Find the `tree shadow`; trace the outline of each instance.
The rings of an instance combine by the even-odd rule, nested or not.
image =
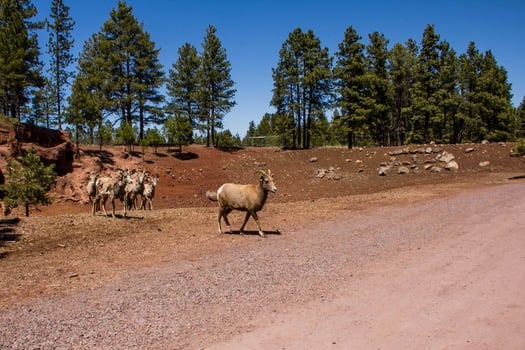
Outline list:
[[[217,149],[224,152],[230,153],[234,153],[240,151],[244,149],[244,147],[236,146],[220,146],[215,148]]]
[[[176,151],[172,156],[180,160],[190,160],[199,158],[198,154],[191,152],[182,152]]]
[[[92,157],[98,157],[101,161],[102,163],[107,164],[114,165],[115,163],[113,159],[113,155],[111,152],[103,150],[84,150],[84,153]]]
[[[15,242],[21,239],[22,235],[15,232],[15,227],[18,223],[20,219],[16,218],[5,219],[0,219],[0,247],[4,247],[9,242]],[[2,252],[0,255],[0,259],[5,258],[8,254],[8,252]]]

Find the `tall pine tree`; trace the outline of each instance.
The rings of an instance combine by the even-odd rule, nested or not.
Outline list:
[[[209,25],[206,30],[205,36],[202,45],[203,50],[201,58],[201,65],[199,73],[200,92],[199,97],[201,120],[205,126],[206,134],[206,144],[209,148],[211,140],[214,147],[218,147],[218,141],[216,136],[217,130],[223,127],[223,118],[235,105],[234,97],[236,92],[234,88],[234,83],[231,77],[231,65],[227,58],[226,50],[222,46],[222,44],[216,34],[216,29],[213,25]]]
[[[331,67],[332,61],[327,48],[321,48],[320,41],[314,34],[312,30],[305,32],[298,28],[291,33],[281,48],[277,67],[273,69],[274,89],[271,103],[278,110],[278,114],[285,116],[290,120],[289,125],[293,128],[292,135],[294,147],[310,148],[311,134],[316,121],[325,111],[331,103],[332,93]]]
[[[389,72],[391,84],[391,96],[392,134],[393,132],[391,145],[404,145],[407,138],[409,129],[409,122],[411,118],[412,87],[414,79],[414,69],[418,51],[417,43],[413,39],[409,39],[404,45],[399,43],[395,44],[389,54]]]
[[[167,82],[167,94],[171,99],[166,107],[167,111],[169,115],[184,119],[189,126],[184,128],[189,134],[185,137],[191,139],[193,127],[196,127],[199,115],[199,90],[200,86],[199,79],[200,59],[196,48],[189,43],[185,43],[178,51],[178,59],[173,65],[169,72],[169,78]]]
[[[383,34],[376,32],[369,35],[370,43],[366,47],[367,54],[366,59],[366,76],[365,74],[367,102],[369,112],[368,119],[369,128],[376,145],[381,146],[390,145],[390,131],[392,123],[390,118],[389,99],[389,77],[387,68],[388,50],[388,41]]]
[[[352,148],[356,141],[358,135],[363,136],[366,131],[366,118],[368,114],[368,110],[364,107],[365,90],[366,86],[365,81],[365,61],[364,50],[365,46],[360,42],[361,38],[353,27],[351,26],[346,29],[343,41],[338,45],[339,50],[335,54],[337,58],[333,72],[338,100],[337,101],[337,106],[340,110],[339,122],[344,131],[347,136],[347,144],[348,148]]]
[[[434,25],[427,25],[424,31],[421,43],[420,53],[417,60],[413,93],[412,109],[414,113],[411,120],[409,142],[414,143],[427,143],[433,140],[432,128],[432,124],[436,122],[434,118],[438,115],[438,97],[437,92],[439,87],[438,80],[438,74],[440,67],[440,51],[439,35],[435,33]]]
[[[52,0],[50,16],[51,20],[47,23],[47,29],[49,33],[49,38],[47,47],[50,58],[49,72],[50,74],[50,81],[54,95],[54,103],[56,111],[56,119],[58,129],[62,129],[62,108],[66,93],[65,89],[69,84],[69,79],[73,76],[73,72],[68,69],[75,60],[71,52],[74,42],[71,33],[74,27],[75,23],[69,14],[69,7],[64,4],[63,0]]]
[[[43,23],[30,20],[37,14],[37,10],[30,0],[0,0],[0,97],[1,113],[21,121],[23,107],[29,102],[33,90],[43,87],[42,65],[39,59],[40,54],[37,37],[36,30],[43,28]]]

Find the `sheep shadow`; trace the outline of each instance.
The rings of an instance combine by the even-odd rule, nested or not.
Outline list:
[[[224,232],[224,234],[232,235],[247,236],[259,236],[259,232],[255,230],[245,230],[243,235],[240,232],[240,230],[233,230],[229,232]],[[276,230],[270,231],[265,230],[263,231],[265,235],[279,235],[283,234],[278,230]]]
[[[116,213],[114,219],[125,220],[144,220],[144,216],[137,216],[129,215],[129,211],[126,217],[122,214]],[[97,217],[106,218],[109,220],[113,219],[113,217],[111,215],[111,211],[108,211],[108,216],[106,217],[103,212],[97,212],[95,216]]]

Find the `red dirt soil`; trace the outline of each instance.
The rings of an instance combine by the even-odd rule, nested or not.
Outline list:
[[[75,159],[71,165],[72,171],[60,177],[51,193],[55,199],[53,205],[32,207],[30,215],[13,228],[5,230],[0,237],[0,304],[6,311],[53,297],[97,290],[128,274],[168,264],[173,268],[211,256],[224,258],[228,250],[243,251],[261,243],[271,248],[272,240],[284,240],[301,250],[299,242],[291,241],[287,233],[300,231],[309,232],[308,227],[343,218],[346,213],[373,211],[378,207],[399,208],[431,198],[446,198],[454,193],[471,192],[488,187],[518,183],[522,180],[508,180],[525,174],[524,158],[510,156],[511,144],[473,144],[469,145],[432,145],[416,146],[392,148],[284,150],[273,148],[254,148],[226,151],[200,146],[184,147],[182,152],[164,148],[159,149],[157,154],[125,153],[122,147],[105,147],[81,146],[81,159]],[[263,230],[270,233],[264,240],[256,236],[255,226],[251,220],[247,227],[249,234],[243,239],[237,235],[217,235],[216,203],[209,202],[205,195],[207,190],[216,190],[223,182],[256,183],[255,169],[271,169],[278,192],[269,196],[266,206],[259,214]],[[106,218],[100,213],[92,216],[85,189],[89,172],[97,170],[110,174],[119,168],[142,169],[160,176],[152,211],[132,211],[127,219],[122,218],[122,204],[117,202],[117,219]],[[393,254],[392,266],[377,265],[376,259],[363,258],[361,274],[372,273],[371,278],[360,279],[361,283],[382,290],[384,279],[392,277],[390,287],[401,288],[402,279],[409,279],[412,272],[417,275],[417,264],[433,264],[421,261],[414,265],[411,257]],[[330,310],[334,316],[349,297],[362,300],[364,311],[367,300],[366,293],[358,296],[349,294],[340,295],[327,305],[316,304],[319,300],[311,295],[292,305],[291,314],[282,314],[283,322],[298,322],[297,318],[306,317],[300,309],[318,310],[318,315]],[[180,342],[167,342],[176,348],[197,348],[241,334],[226,326],[205,338],[189,340],[196,330],[180,335]],[[424,168],[426,164],[444,165],[434,159],[444,151],[454,154],[460,170],[434,172]],[[430,260],[434,256],[432,252],[448,242],[443,239],[427,247]],[[248,348],[265,337],[255,332],[255,340],[240,339],[237,344],[249,344]],[[230,219],[234,230],[238,229],[243,217],[233,212]],[[380,164],[394,165],[387,176],[378,176]],[[130,347],[154,348],[165,344],[133,343]],[[397,174],[398,164],[405,165],[411,170],[409,174]],[[322,170],[337,175],[333,178],[317,176]],[[409,303],[411,286],[404,285],[407,293],[403,303]],[[16,207],[10,217],[20,216],[20,209]],[[304,344],[291,342],[291,348],[301,348]],[[104,347],[114,344],[103,341],[97,344]],[[210,313],[211,322],[221,314]],[[78,342],[65,343],[72,347],[80,346]],[[433,152],[415,152],[429,147]],[[269,343],[272,348],[287,343]],[[443,274],[455,274],[454,270],[445,270]],[[465,249],[472,249],[468,245],[458,242]],[[221,266],[222,261],[215,261],[213,266]],[[425,342],[416,344],[425,348]]]

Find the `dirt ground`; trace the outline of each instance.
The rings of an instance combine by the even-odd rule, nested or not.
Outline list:
[[[525,174],[524,158],[510,157],[511,144],[435,145],[391,148],[286,150],[267,148],[254,148],[226,151],[198,146],[184,147],[182,153],[163,148],[155,155],[150,152],[126,154],[119,148],[82,147],[82,157],[73,164],[73,172],[59,178],[52,194],[56,200],[51,206],[32,208],[29,218],[20,217],[19,223],[4,223],[0,237],[0,306],[5,312],[0,318],[0,333],[11,340],[0,344],[9,348],[46,347],[116,348],[159,348],[201,348],[217,342],[238,339],[237,348],[274,348],[287,342],[268,343],[268,347],[253,346],[265,337],[259,332],[247,347],[235,336],[258,329],[256,324],[233,330],[234,312],[221,309],[224,305],[203,302],[213,294],[206,286],[211,276],[199,278],[201,270],[221,274],[229,272],[214,270],[228,265],[232,252],[249,252],[263,244],[272,256],[295,249],[292,259],[303,259],[301,242],[308,245],[309,240],[293,240],[324,223],[331,223],[331,231],[344,231],[343,221],[356,213],[382,213],[383,208],[402,208],[435,199],[437,208],[447,208],[447,198],[458,193],[473,193],[496,187],[507,187],[524,180],[508,180]],[[56,330],[42,331],[42,324],[30,325],[28,319],[48,318],[61,324],[68,316],[67,308],[51,316],[57,305],[78,305],[79,295],[102,293],[107,288],[114,291],[115,283],[136,273],[141,276],[168,267],[185,278],[183,283],[200,282],[196,295],[184,295],[188,300],[178,300],[179,305],[191,300],[192,308],[209,307],[204,313],[196,309],[183,309],[195,318],[187,323],[194,326],[171,336],[164,334],[161,341],[153,336],[150,341],[125,338],[116,343],[99,333],[91,342],[74,338],[57,340]],[[117,219],[107,218],[100,213],[92,216],[85,189],[88,173],[96,169],[112,174],[117,168],[145,169],[160,176],[153,211],[132,211],[127,219],[122,217],[122,203],[117,203]],[[268,234],[266,239],[259,238],[252,220],[248,225],[249,235],[218,235],[216,231],[216,204],[206,200],[205,191],[217,189],[223,182],[254,183],[256,169],[271,169],[278,189],[276,194],[270,194],[266,206],[259,214],[263,228]],[[314,310],[316,315],[335,315],[347,298],[360,298],[366,306],[367,295],[339,294],[341,287],[349,282],[344,278],[333,289],[323,284],[323,279],[338,274],[331,270],[319,275],[307,292],[296,286],[302,282],[292,278],[294,289],[279,279],[276,288],[282,287],[282,293],[293,290],[293,301],[279,301],[288,314],[281,314],[269,305],[271,298],[259,306],[251,298],[246,306],[264,320],[276,312],[285,322],[294,323],[285,317],[303,316],[301,309]],[[416,265],[405,256],[394,254],[396,265],[378,267],[375,256],[399,251],[399,244],[409,244],[389,236],[375,242],[375,253],[363,248],[357,262],[348,263],[356,274],[370,272],[370,279],[360,281],[379,290],[386,288],[380,282],[386,278],[390,287],[413,289],[411,283],[404,285],[399,280],[417,277]],[[431,171],[432,164],[443,168],[444,163],[436,160],[444,151],[454,154],[460,170]],[[256,270],[262,287],[276,282],[264,279],[276,273],[258,266]],[[34,315],[18,318],[31,331],[33,339],[21,330],[24,325],[14,325],[12,315],[32,311]],[[430,239],[425,248],[433,258],[432,252],[448,242],[444,239]],[[304,261],[300,266],[310,273],[323,263]],[[415,214],[400,220],[425,220],[426,216],[411,207]],[[467,221],[477,213],[467,210],[453,222]],[[234,212],[230,217],[235,230],[240,225],[242,217]],[[378,169],[383,164],[393,167],[386,176],[378,176]],[[90,315],[103,325],[106,311]],[[85,320],[86,311],[73,309],[69,313]],[[240,255],[241,264],[252,264],[251,256]],[[453,267],[441,272],[441,276],[456,275]],[[359,236],[367,235],[367,226],[354,232]],[[324,242],[316,241],[310,249],[318,251]],[[230,294],[236,295],[235,285],[225,284]],[[409,174],[398,174],[399,165],[407,167]],[[412,294],[399,292],[407,304]],[[458,244],[456,249],[473,250],[466,244]],[[440,258],[453,265],[453,255]],[[20,213],[16,208],[10,217],[19,217]],[[146,332],[138,320],[138,332]],[[334,241],[345,239],[340,235],[334,235]],[[200,323],[215,327],[212,332]],[[326,294],[327,304],[318,298]],[[397,228],[398,221],[387,224]],[[462,348],[442,346],[429,348]],[[233,323],[225,325],[221,318]],[[502,254],[501,249],[490,254]],[[160,283],[158,288],[163,289],[167,286]],[[272,328],[260,328],[272,333]],[[150,293],[157,293],[156,285]]]

